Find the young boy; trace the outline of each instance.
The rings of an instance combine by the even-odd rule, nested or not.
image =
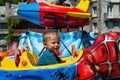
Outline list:
[[[55,64],[63,62],[65,62],[61,60],[58,56],[62,54],[59,52],[60,44],[60,38],[59,34],[53,31],[49,31],[43,34],[43,44],[46,49],[47,50],[43,52],[40,57],[37,63],[37,67],[39,65],[46,65]]]

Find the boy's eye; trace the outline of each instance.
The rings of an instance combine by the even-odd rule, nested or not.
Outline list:
[[[55,42],[52,42],[52,44],[55,44]]]
[[[52,44],[61,44],[58,42],[52,42]]]

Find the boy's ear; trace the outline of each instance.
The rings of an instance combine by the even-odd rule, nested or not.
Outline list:
[[[46,44],[47,43],[43,42],[44,47],[46,48]]]

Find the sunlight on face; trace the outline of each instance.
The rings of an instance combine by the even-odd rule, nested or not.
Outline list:
[[[60,45],[60,41],[58,37],[56,36],[50,36],[46,42],[45,42],[44,46],[51,52],[55,54],[59,51]]]

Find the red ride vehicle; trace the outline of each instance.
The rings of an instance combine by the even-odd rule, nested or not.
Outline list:
[[[88,48],[84,49],[83,57],[80,60],[78,64],[78,69],[77,73],[80,80],[93,79],[95,77],[101,77],[103,79],[112,79],[112,78],[114,79],[120,77],[120,69],[119,71],[120,63],[120,32],[109,32],[98,36],[93,45]]]

